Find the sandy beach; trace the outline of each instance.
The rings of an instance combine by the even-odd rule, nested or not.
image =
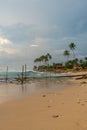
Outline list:
[[[15,99],[11,101],[6,102],[0,105],[0,130],[87,130],[87,86],[86,79],[76,80],[74,79],[76,78],[73,78],[69,80],[69,82],[70,86],[63,88],[60,89],[56,91],[46,92],[33,94],[29,95],[27,94],[22,97]]]

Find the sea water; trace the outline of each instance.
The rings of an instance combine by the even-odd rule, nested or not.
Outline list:
[[[47,72],[40,72],[29,70],[31,71],[27,71],[26,73],[24,72],[23,74],[25,77],[25,73],[26,75],[26,77],[43,77],[41,78],[48,77],[54,77],[58,76],[71,75],[71,73],[61,73]],[[12,72],[7,72],[9,73],[4,72],[0,72],[0,80],[5,79],[6,79],[7,76],[8,79],[12,79],[17,78],[22,76],[22,72],[18,72],[14,71]]]

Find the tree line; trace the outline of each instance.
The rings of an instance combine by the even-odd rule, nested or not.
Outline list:
[[[72,43],[69,44],[69,46],[70,52],[69,50],[65,50],[63,54],[67,59],[67,61],[65,63],[65,68],[70,68],[70,69],[74,68],[78,70],[81,69],[86,69],[87,67],[87,57],[85,57],[84,61],[83,59],[79,59],[77,58],[75,53],[76,45],[76,44],[72,42]],[[70,51],[72,51],[72,59],[69,59],[70,54],[71,55]]]
[[[35,59],[34,61],[37,65],[34,66],[34,70],[45,71],[43,70],[48,70],[48,71],[57,69],[57,66],[63,66],[64,69],[74,69],[72,68],[77,69],[82,69],[80,68],[84,69],[87,68],[87,57],[85,57],[85,60],[79,59],[77,58],[75,53],[76,45],[74,42],[71,42],[68,46],[68,50],[64,50],[63,54],[66,58],[66,62],[64,64],[62,63],[54,63],[50,65],[49,62],[52,58],[51,54],[49,53],[48,53],[45,55],[43,55]],[[72,57],[70,60],[70,55],[72,55]]]

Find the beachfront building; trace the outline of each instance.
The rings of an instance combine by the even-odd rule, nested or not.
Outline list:
[[[56,65],[56,69],[64,69],[64,67],[62,63],[57,63]]]

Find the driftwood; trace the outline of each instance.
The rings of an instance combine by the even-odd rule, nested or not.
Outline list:
[[[76,80],[83,79],[87,79],[87,75],[84,75],[78,78],[76,78]]]
[[[83,77],[87,77],[87,74],[79,74],[77,75],[64,75],[58,76],[54,76],[55,78],[68,77],[77,77],[82,76]]]

